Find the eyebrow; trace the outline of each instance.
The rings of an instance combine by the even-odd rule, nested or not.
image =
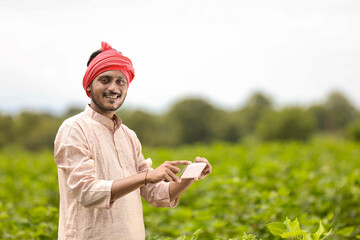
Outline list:
[[[102,77],[110,78],[114,78],[113,76],[106,74],[99,76],[99,78],[104,78]],[[119,79],[123,80],[127,79],[121,76],[115,78],[117,79]]]

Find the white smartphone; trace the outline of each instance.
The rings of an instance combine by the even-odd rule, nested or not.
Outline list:
[[[206,163],[202,162],[198,163],[191,163],[190,165],[186,165],[182,172],[180,176],[181,179],[188,178],[195,178],[199,177],[201,173],[206,166]]]

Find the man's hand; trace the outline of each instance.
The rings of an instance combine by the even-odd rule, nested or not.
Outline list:
[[[150,183],[156,183],[161,181],[164,180],[168,182],[174,181],[175,182],[179,183],[182,181],[176,176],[180,171],[180,169],[175,166],[182,165],[188,165],[192,162],[183,160],[184,161],[166,161],[157,168],[152,171],[149,171],[147,175],[147,182]]]
[[[204,162],[206,163],[206,166],[199,177],[197,178],[187,179],[183,179],[183,181],[181,183],[173,182],[170,184],[170,200],[172,201],[176,199],[192,185],[196,180],[201,179],[205,177],[212,172],[212,168],[208,160],[204,158],[198,157],[196,157],[194,161],[195,163]]]
[[[212,169],[212,167],[209,162],[206,158],[196,157],[194,161],[195,163],[204,162],[206,163],[206,166],[200,175],[197,179],[198,180],[204,178],[209,174],[211,173]]]

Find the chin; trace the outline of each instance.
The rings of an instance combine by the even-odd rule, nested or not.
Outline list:
[[[111,100],[109,103],[109,100],[104,98],[96,98],[92,93],[92,100],[97,107],[103,111],[115,112],[117,110],[121,107],[125,99],[125,95],[120,98],[112,102]]]
[[[118,103],[120,104],[110,106],[105,108],[106,109],[109,111],[115,111],[119,109],[122,105],[122,103]]]

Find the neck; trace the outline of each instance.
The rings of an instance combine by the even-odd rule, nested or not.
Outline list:
[[[116,111],[111,111],[105,110],[96,105],[93,101],[91,101],[90,106],[93,110],[102,115],[110,119],[113,119],[115,112]]]

